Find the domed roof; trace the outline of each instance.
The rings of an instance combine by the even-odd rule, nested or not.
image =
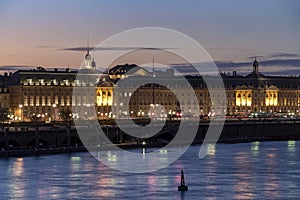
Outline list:
[[[91,64],[92,67],[95,68],[96,68],[96,62],[94,60],[94,58]]]
[[[90,54],[88,52],[85,56],[85,60],[89,60],[88,61],[92,60],[92,58]]]

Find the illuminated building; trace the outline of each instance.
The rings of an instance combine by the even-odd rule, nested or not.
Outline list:
[[[0,122],[5,121],[6,121],[13,118],[14,117],[12,113],[10,111],[10,98],[9,91],[7,87],[7,82],[12,74],[10,73],[5,73],[4,76],[1,76],[0,74]]]
[[[9,102],[9,109],[13,114],[15,120],[33,121],[40,120],[44,121],[63,120],[79,116],[75,113],[71,114],[72,106],[81,105],[85,107],[85,109],[91,109],[95,102],[90,95],[90,92],[95,90],[95,80],[93,85],[88,82],[82,81],[79,79],[75,80],[78,73],[77,71],[72,71],[68,68],[62,71],[56,69],[50,71],[38,66],[36,69],[30,70],[20,70],[16,72],[11,76],[6,84],[9,90],[10,101]],[[88,51],[85,57],[84,67],[80,70],[80,74],[88,74],[88,76],[93,76],[97,73],[95,69],[95,63]],[[82,90],[76,90],[73,94],[73,88],[77,86],[84,87]]]
[[[72,71],[68,68],[64,70],[47,70],[41,67],[33,70],[20,70],[11,75],[1,76],[0,82],[1,86],[0,94],[1,102],[0,107],[9,111],[14,120],[22,120],[26,121],[39,120],[47,121],[83,118],[87,119],[92,118],[89,114],[94,112],[99,119],[113,118],[142,117],[152,116],[154,112],[157,118],[180,113],[186,116],[213,115],[212,105],[222,108],[224,114],[242,114],[254,112],[283,113],[290,113],[299,114],[300,102],[300,77],[284,76],[265,76],[259,72],[259,64],[256,59],[253,63],[253,72],[245,76],[238,75],[235,71],[231,74],[221,74],[226,91],[226,108],[218,101],[212,102],[210,97],[219,94],[209,93],[204,80],[202,76],[185,76],[194,89],[198,101],[192,101],[191,94],[184,85],[179,84],[173,70],[168,70],[164,72],[156,71],[156,78],[161,78],[168,81],[168,88],[151,82],[154,77],[152,73],[136,65],[118,65],[101,74],[96,69],[96,63],[88,51],[86,55],[83,68],[78,71]],[[130,80],[135,78],[137,80],[142,79],[148,83],[133,91],[134,84],[115,94],[114,92],[120,80]],[[129,111],[123,108],[129,103]],[[176,96],[170,89],[177,90]],[[116,112],[112,115],[112,107]],[[195,111],[199,105],[199,112]],[[72,114],[72,107],[76,107]],[[125,103],[126,98],[131,100]],[[180,105],[178,98],[182,100]]]

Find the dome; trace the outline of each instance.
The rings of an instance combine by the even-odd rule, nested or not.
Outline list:
[[[92,67],[95,68],[96,68],[96,62],[93,60],[91,64]]]
[[[90,54],[88,52],[85,57],[85,60],[89,60],[88,61],[92,60],[92,58]]]

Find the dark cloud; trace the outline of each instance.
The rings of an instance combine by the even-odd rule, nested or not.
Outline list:
[[[251,56],[246,58],[249,60],[254,60],[255,58],[258,59],[265,59],[268,57],[266,56]]]
[[[36,68],[34,66],[18,65],[3,65],[5,66],[0,66],[0,71],[11,71],[24,70]]]
[[[262,66],[275,66],[273,65],[280,66],[296,66],[300,68],[300,59],[274,59],[272,60],[267,60],[259,61],[259,64]],[[224,68],[225,69],[231,67],[231,68],[233,67],[248,66],[252,66],[252,62],[233,62],[221,61],[217,61],[215,62],[218,67],[222,69]]]
[[[265,74],[272,75],[296,75],[300,74],[300,59],[273,59],[271,60],[265,60],[259,61],[260,71]],[[217,65],[221,72],[222,71],[229,71],[236,70],[240,72],[245,74],[246,72],[248,73],[253,70],[252,69],[252,62],[216,62]]]
[[[165,49],[163,50],[172,49],[170,48],[155,48],[139,47],[89,47],[89,50],[92,51],[109,51],[118,50],[116,51],[125,50],[156,50]],[[87,51],[87,47],[70,47],[72,48],[66,48],[60,49],[58,50],[69,51]]]
[[[299,67],[300,70],[300,59],[273,59],[275,60],[271,60],[261,61],[260,64],[263,65],[269,65],[284,66],[294,66]]]
[[[264,60],[260,60],[258,59],[261,72],[267,75],[300,75],[300,59],[280,59]],[[240,74],[247,74],[252,71],[252,67],[253,61],[240,62],[222,61],[216,61],[215,63],[220,71],[223,72],[231,72],[235,70]],[[185,74],[197,74],[197,72],[193,66],[188,64],[182,64],[178,65],[173,65],[173,69],[174,68],[179,72]]]
[[[289,53],[276,53],[272,54],[267,55],[271,58],[283,58],[281,57],[290,58],[295,58],[300,57],[300,55],[299,54]]]
[[[254,60],[256,58],[262,60],[272,59],[285,58],[300,58],[300,54],[291,53],[287,53],[277,52],[279,53],[274,53],[266,55],[252,56],[246,58],[249,60]]]

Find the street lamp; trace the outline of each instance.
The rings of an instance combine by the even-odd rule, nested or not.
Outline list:
[[[56,106],[57,108],[57,104],[54,103],[52,106],[54,111],[52,115],[54,117],[52,117],[55,121],[57,118],[58,112]]]
[[[20,112],[21,117],[20,115],[20,121],[23,121],[23,108],[22,110],[23,106],[22,104],[19,104]]]

